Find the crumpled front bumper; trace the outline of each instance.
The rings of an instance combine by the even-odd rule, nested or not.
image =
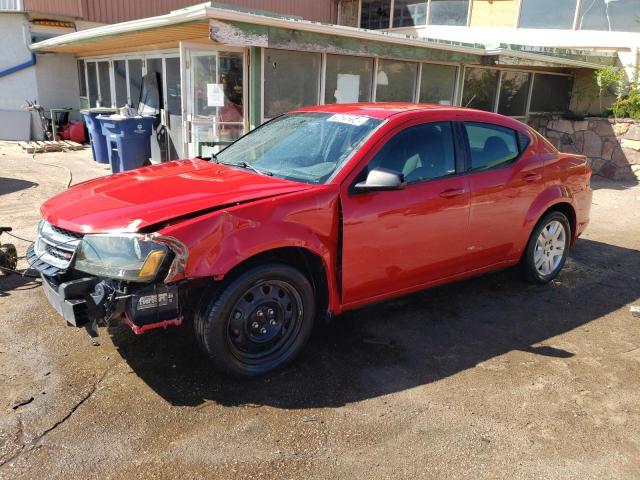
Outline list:
[[[131,286],[126,294],[114,291],[106,280],[90,276],[57,283],[57,278],[41,275],[44,293],[51,304],[70,326],[81,327],[98,324],[106,324],[113,320],[122,319],[137,335],[151,329],[180,325],[182,321],[179,304],[179,287],[175,285],[171,286],[162,283]]]

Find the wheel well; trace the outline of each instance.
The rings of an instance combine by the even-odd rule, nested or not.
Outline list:
[[[577,223],[575,210],[571,204],[564,202],[553,205],[544,212],[543,216],[550,212],[557,211],[564,214],[568,219],[570,223],[572,238],[572,245],[575,241],[576,237]]]
[[[230,270],[225,276],[223,282],[227,282],[235,278],[253,267],[269,263],[283,263],[297,269],[305,275],[311,283],[315,293],[317,302],[317,313],[321,316],[326,315],[328,311],[329,297],[327,274],[323,261],[319,256],[304,248],[296,247],[286,247],[271,250],[264,252],[258,254],[245,260]]]

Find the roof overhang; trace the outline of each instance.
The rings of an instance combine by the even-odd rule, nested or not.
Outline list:
[[[597,61],[578,60],[573,58],[554,56],[547,54],[520,51],[498,48],[499,49],[487,50],[487,54],[495,57],[494,65],[515,66],[527,66],[565,68],[583,68],[596,70],[608,65],[615,65],[616,57],[599,57]]]
[[[51,38],[31,45],[31,49],[37,53],[66,53],[81,56],[97,55],[137,50],[148,50],[152,48],[169,48],[178,45],[181,40],[189,40],[197,38],[207,38],[209,29],[205,6],[200,5],[193,7],[175,11],[165,15],[87,29]]]
[[[369,30],[302,20],[296,17],[288,17],[216,7],[206,3],[174,11],[169,14],[89,29],[55,37],[32,45],[32,50],[37,53],[66,53],[78,56],[92,56],[177,47],[180,41],[211,38],[221,43],[282,48],[282,42],[273,42],[274,32],[292,32],[309,34],[306,38],[315,39],[319,38],[368,42],[369,45],[380,44],[387,46],[369,53],[373,55],[384,56],[384,52],[394,53],[393,47],[403,48],[405,53],[412,49],[447,52],[452,53],[451,59],[463,63],[492,63],[498,65],[518,65],[545,66],[557,68],[582,68],[597,69],[614,61],[613,57],[602,58],[583,51],[581,55],[555,54],[555,49],[538,49],[534,52],[503,45],[498,48],[488,48],[483,45],[416,37],[403,34]],[[255,35],[246,35],[252,30],[243,26],[260,27]],[[332,51],[331,43],[325,43],[325,51]],[[422,58],[418,55],[411,55],[407,58]]]

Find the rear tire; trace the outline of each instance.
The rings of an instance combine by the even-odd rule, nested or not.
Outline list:
[[[522,266],[527,280],[534,284],[547,284],[557,276],[563,267],[566,261],[572,236],[569,220],[562,212],[553,211],[543,216],[534,229],[527,245],[522,261]]]
[[[194,321],[196,340],[217,369],[228,375],[243,378],[258,376],[282,367],[293,360],[301,351],[312,332],[315,315],[315,301],[313,289],[308,279],[299,271],[285,264],[266,264],[252,268],[218,289],[205,292]]]

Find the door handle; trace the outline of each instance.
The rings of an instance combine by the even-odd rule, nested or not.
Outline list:
[[[445,190],[440,193],[440,197],[449,199],[450,198],[454,198],[462,195],[466,192],[463,188],[459,188],[457,189],[449,189]]]
[[[541,180],[542,179],[542,175],[538,173],[530,173],[528,174],[527,174],[522,177],[525,182],[530,183]]]

